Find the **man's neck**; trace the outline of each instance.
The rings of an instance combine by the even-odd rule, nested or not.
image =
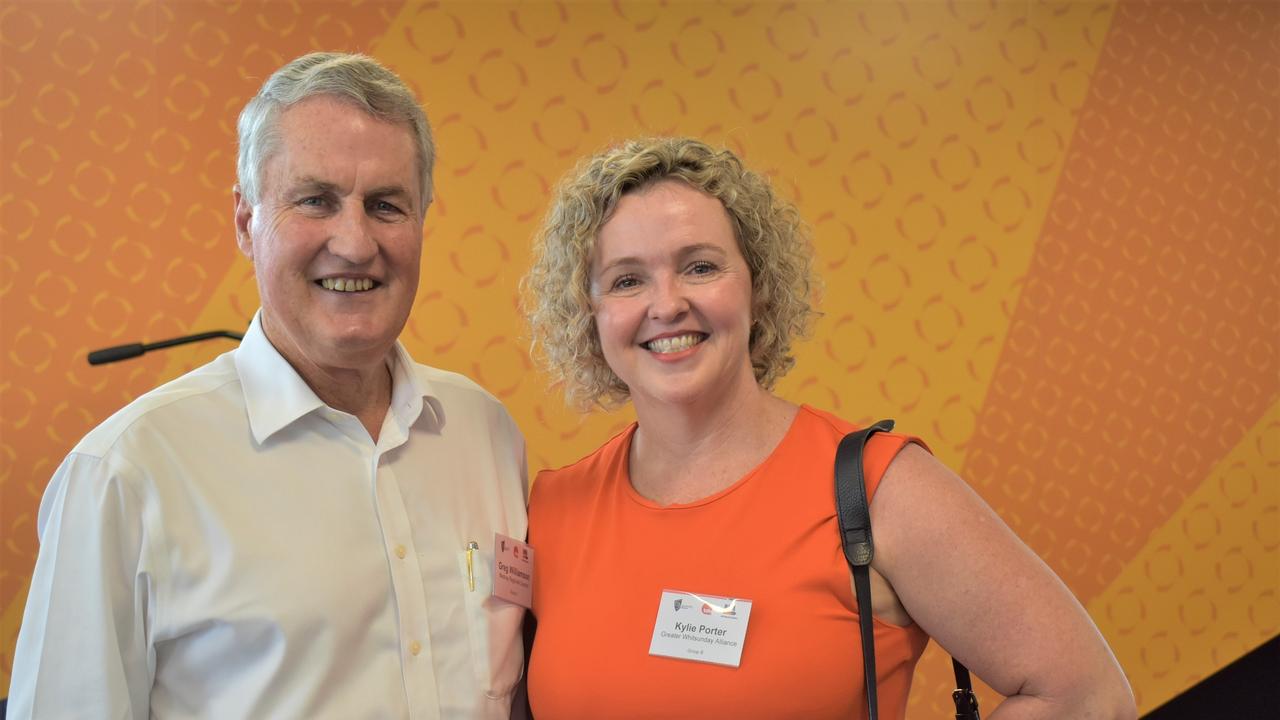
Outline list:
[[[329,407],[355,416],[376,444],[383,423],[390,406],[393,382],[391,367],[386,353],[357,367],[334,367],[317,364],[283,338],[284,342],[277,342],[264,321],[262,328],[269,342],[291,366],[314,393]]]
[[[377,442],[382,425],[390,406],[393,382],[390,368],[382,363],[376,370],[365,372],[349,370],[314,373],[310,376],[299,371],[304,380],[324,403],[330,407],[353,415],[361,422],[373,441]]]

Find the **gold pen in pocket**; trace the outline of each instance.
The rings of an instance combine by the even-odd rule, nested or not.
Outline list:
[[[466,550],[466,557],[467,575],[469,591],[475,592],[475,579],[473,563],[474,552],[479,549],[478,543],[474,541],[469,541]]]

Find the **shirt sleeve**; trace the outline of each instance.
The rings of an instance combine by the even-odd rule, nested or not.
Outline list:
[[[40,547],[15,652],[8,709],[8,718],[147,718],[156,658],[149,636],[154,590],[146,545],[153,540],[144,529],[146,508],[134,486],[139,476],[128,463],[74,453],[65,460],[51,480],[41,503],[38,525]]]

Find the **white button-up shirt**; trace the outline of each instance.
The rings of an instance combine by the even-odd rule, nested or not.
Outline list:
[[[270,343],[255,318],[239,348],[133,402],[86,436],[60,466],[44,494],[37,524],[41,545],[16,650],[8,710],[10,718],[505,718],[524,661],[519,631],[524,609],[491,597],[493,533],[526,536],[524,439],[501,403],[465,377],[415,364],[398,343],[388,364],[393,376],[391,405],[376,444],[355,416],[326,407]],[[479,547],[468,564],[466,550],[473,541]]]

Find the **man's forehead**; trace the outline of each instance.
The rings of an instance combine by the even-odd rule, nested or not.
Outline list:
[[[264,185],[280,183],[280,189],[302,185],[326,186],[332,189],[346,182],[345,174],[357,169],[375,174],[369,180],[381,187],[402,186],[405,193],[413,194],[420,182],[415,138],[409,125],[377,118],[351,103],[324,94],[301,101],[283,110],[277,124],[278,143],[274,152],[266,159]]]
[[[414,131],[408,121],[396,121],[376,116],[354,102],[336,95],[321,94],[306,98],[282,109],[276,123],[277,129],[282,135],[293,135],[310,130],[328,131],[329,134],[340,135],[351,127],[372,126],[403,135],[407,142],[414,144]]]

